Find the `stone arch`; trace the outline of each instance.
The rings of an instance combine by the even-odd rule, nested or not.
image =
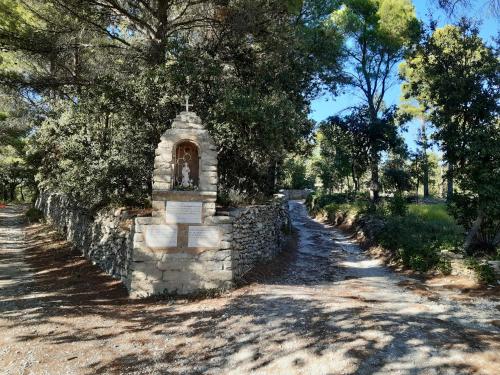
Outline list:
[[[198,188],[200,183],[200,165],[201,151],[198,143],[191,139],[181,139],[173,145],[172,149],[173,173],[173,189],[192,189],[194,190]],[[189,185],[186,185],[185,177],[183,174],[183,170],[187,165],[187,169],[189,178]]]

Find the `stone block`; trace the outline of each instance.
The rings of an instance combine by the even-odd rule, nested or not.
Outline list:
[[[160,182],[154,181],[153,184],[153,189],[156,190],[169,190],[172,184],[164,182]]]
[[[182,284],[183,281],[187,281],[189,278],[189,274],[188,276],[185,272],[179,271],[167,271],[163,272],[163,281],[174,283]]]
[[[158,219],[151,217],[137,217],[135,220],[136,225],[154,225],[161,224],[161,223]]]
[[[132,277],[142,280],[161,280],[163,272],[156,267],[156,262],[132,262],[131,265],[132,273]]]
[[[159,183],[168,183],[168,184],[170,188],[171,178],[170,174],[159,174],[155,173],[153,178],[154,182],[154,184]]]
[[[169,167],[172,162],[172,153],[161,152],[161,153],[155,155],[155,162],[164,163]]]
[[[156,254],[150,249],[145,246],[136,246],[133,250],[132,260],[135,261],[154,261],[158,258],[156,258]]]
[[[232,281],[233,276],[233,272],[229,270],[222,270],[220,271],[208,272],[205,276],[205,280],[218,281]]]
[[[208,164],[204,163],[206,164],[202,164],[201,170],[203,171],[201,172],[208,172],[206,173],[212,172],[217,173],[217,166],[213,164]]]
[[[195,258],[192,254],[186,253],[165,253],[161,255],[161,261],[164,262],[175,262],[181,260],[187,261],[190,260],[194,260]]]
[[[174,262],[170,261],[166,262],[158,261],[156,265],[157,268],[163,271],[172,271],[181,272],[185,270],[188,263],[186,260],[179,260]]]
[[[207,218],[205,223],[208,224],[230,224],[232,225],[234,219],[230,216],[212,216],[214,217]]]
[[[134,246],[137,243],[143,243],[144,241],[144,237],[142,233],[135,233],[133,239]]]
[[[152,206],[153,210],[160,211],[165,211],[166,203],[164,200],[153,200],[152,202]]]

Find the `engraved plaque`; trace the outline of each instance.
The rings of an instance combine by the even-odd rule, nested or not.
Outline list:
[[[177,226],[173,225],[150,225],[146,227],[145,236],[145,241],[147,246],[151,248],[158,248],[177,247]]]
[[[220,232],[217,226],[189,226],[188,237],[188,247],[199,248],[218,248],[220,244]]]
[[[167,201],[166,206],[166,223],[202,223],[202,202],[189,202]]]

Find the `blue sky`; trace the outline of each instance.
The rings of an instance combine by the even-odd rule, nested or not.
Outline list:
[[[499,30],[498,26],[499,24],[498,19],[491,13],[486,0],[472,0],[473,5],[467,9],[459,9],[454,17],[450,18],[436,6],[437,0],[412,0],[416,9],[418,18],[427,23],[431,14],[434,19],[438,21],[439,27],[452,22],[462,15],[466,15],[469,17],[473,17],[481,22],[480,29],[481,35],[486,41],[491,41],[492,37],[496,36]],[[310,117],[316,121],[320,121],[345,109],[353,105],[359,100],[353,92],[348,92],[340,96],[334,98],[325,93],[312,102],[312,111]],[[411,122],[408,127],[408,132],[404,133],[406,141],[410,148],[414,148],[418,125],[417,122]],[[387,104],[391,105],[399,103],[400,95],[400,84],[393,87],[387,94],[385,99]]]

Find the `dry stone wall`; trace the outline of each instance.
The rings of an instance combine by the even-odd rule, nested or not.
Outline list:
[[[127,211],[112,209],[104,209],[92,215],[88,210],[78,206],[75,202],[60,194],[51,194],[47,192],[42,192],[36,202],[35,207],[42,211],[48,222],[54,226],[77,248],[82,251],[83,255],[109,274],[124,281],[127,286],[130,274],[130,263],[132,256],[133,220],[128,217]]]
[[[92,215],[91,213],[63,195],[43,192],[37,200],[36,207],[42,211],[49,223],[56,227],[86,257],[110,275],[122,280],[129,291],[132,298],[138,298],[160,293],[175,294],[194,294],[206,290],[228,288],[262,261],[270,260],[282,250],[290,227],[287,201],[282,197],[276,198],[271,204],[245,207],[230,210],[229,214],[217,215],[207,218],[207,223],[218,227],[221,232],[220,248],[207,250],[200,252],[172,252],[156,251],[144,245],[144,227],[162,222],[160,217],[142,217],[132,218],[128,211],[120,209],[104,209]]]
[[[232,244],[234,261],[234,278],[239,279],[254,268],[261,262],[273,259],[283,248],[285,244],[287,235],[290,231],[290,221],[287,201],[282,197],[278,197],[271,204],[238,208],[230,212],[232,219]]]

